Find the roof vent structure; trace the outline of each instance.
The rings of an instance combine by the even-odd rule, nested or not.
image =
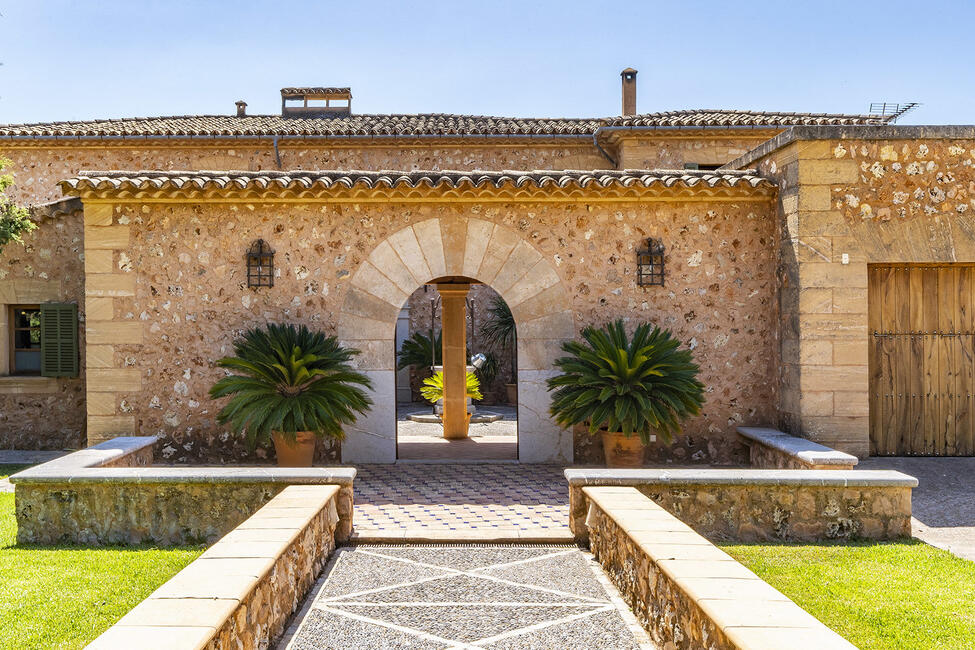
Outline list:
[[[631,116],[637,114],[636,105],[636,78],[638,71],[632,68],[627,68],[620,72],[622,83],[622,116]]]
[[[352,97],[350,88],[324,87],[290,87],[281,89],[282,107],[282,117],[320,117],[347,116],[351,114],[351,101]]]

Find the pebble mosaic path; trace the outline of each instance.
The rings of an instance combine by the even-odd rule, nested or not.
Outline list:
[[[393,465],[358,465],[355,486],[354,526],[359,535],[382,533],[388,536],[406,535],[411,531],[422,531],[427,534],[449,532],[474,536],[490,533],[496,535],[508,534],[511,538],[569,538],[568,490],[560,465],[480,464],[400,464]]]
[[[574,546],[482,545],[445,546],[361,545],[339,549],[317,582],[303,608],[278,645],[282,650],[321,650],[354,648],[397,649],[489,648],[494,649],[549,648],[562,650],[608,648],[627,650],[653,648],[646,635],[592,559]]]

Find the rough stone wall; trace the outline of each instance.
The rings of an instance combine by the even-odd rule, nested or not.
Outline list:
[[[85,440],[84,299],[84,249],[82,215],[80,211],[72,215],[40,219],[36,230],[24,236],[24,245],[9,243],[0,254],[0,448],[60,450],[84,446]],[[79,304],[80,377],[76,378],[52,378],[3,376],[9,371],[8,348],[10,338],[7,307],[12,304],[37,304],[50,301],[74,302]]]
[[[589,546],[596,559],[602,566],[641,625],[650,635],[657,647],[675,650],[733,650],[738,647],[732,643],[701,606],[696,599],[686,593],[676,581],[655,562],[626,531],[600,508],[595,508],[587,524],[589,531]]]
[[[246,328],[270,321],[297,321],[333,334],[350,277],[378,243],[403,226],[434,217],[463,219],[471,216],[512,227],[554,265],[571,297],[577,327],[624,317],[632,324],[646,320],[668,327],[694,350],[707,391],[704,414],[692,420],[672,448],[649,448],[652,457],[690,462],[743,461],[745,449],[736,438],[735,425],[767,423],[775,418],[775,295],[773,226],[766,201],[628,204],[371,204],[124,204],[116,207],[111,221],[115,239],[129,242],[113,254],[114,284],[132,288],[113,298],[113,321],[103,323],[102,332],[134,330],[130,342],[100,347],[112,362],[99,382],[115,391],[108,423],[128,421],[139,435],[159,435],[162,462],[230,462],[254,458],[241,442],[214,421],[221,404],[210,401],[207,390],[222,374],[213,362],[232,352],[232,340]],[[635,249],[649,235],[662,236],[668,248],[667,286],[643,288],[635,286]],[[276,248],[274,288],[249,289],[245,285],[244,251],[259,236]],[[576,448],[576,462],[595,462],[587,447]]]
[[[869,453],[869,387],[867,309],[867,267],[868,263],[975,261],[975,141],[942,139],[837,139],[794,142],[757,161],[759,171],[779,181],[780,257],[783,289],[781,293],[783,384],[780,428],[861,457]]]
[[[756,135],[716,137],[708,134],[676,136],[638,137],[631,136],[620,138],[618,160],[620,169],[682,169],[686,163],[695,163],[703,165],[722,165],[738,158],[775,135],[778,131],[765,131]]]
[[[911,487],[846,487],[815,485],[750,485],[743,484],[698,484],[677,486],[646,484],[634,487],[710,541],[735,541],[747,543],[774,541],[795,541],[812,542],[837,539],[864,539],[887,540],[909,537],[911,533]],[[584,540],[588,502],[581,487],[571,486],[570,491],[570,525],[577,538]]]
[[[18,543],[102,545],[152,543],[162,545],[178,545],[214,542],[236,527],[287,486],[283,483],[229,482],[139,482],[137,478],[115,482],[86,482],[78,477],[69,483],[21,483],[16,487],[16,507]],[[340,523],[336,535],[343,541],[352,531],[352,487],[343,485],[336,498]]]
[[[280,167],[271,143],[264,141],[259,143],[236,143],[231,146],[204,146],[190,143],[185,146],[155,146],[145,143],[134,146],[0,146],[0,155],[13,160],[8,170],[15,175],[16,183],[9,195],[16,201],[35,204],[61,198],[56,182],[75,175],[79,170],[204,169],[243,170],[295,170],[300,169],[393,170],[546,169],[606,169],[612,166],[589,142],[575,143],[540,142],[524,144],[476,145],[459,143],[347,146],[280,143],[279,147]]]

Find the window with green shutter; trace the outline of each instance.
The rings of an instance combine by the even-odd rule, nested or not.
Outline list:
[[[48,377],[76,377],[79,371],[78,328],[78,316],[77,305],[68,303],[46,303],[40,305],[41,319],[41,375]]]

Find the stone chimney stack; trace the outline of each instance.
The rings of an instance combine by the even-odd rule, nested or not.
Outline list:
[[[622,86],[622,116],[629,116],[637,114],[636,103],[636,84],[637,70],[630,68],[626,68],[621,72]]]
[[[246,116],[246,108],[247,104],[244,100],[239,100],[235,103],[237,111],[237,116]]]

